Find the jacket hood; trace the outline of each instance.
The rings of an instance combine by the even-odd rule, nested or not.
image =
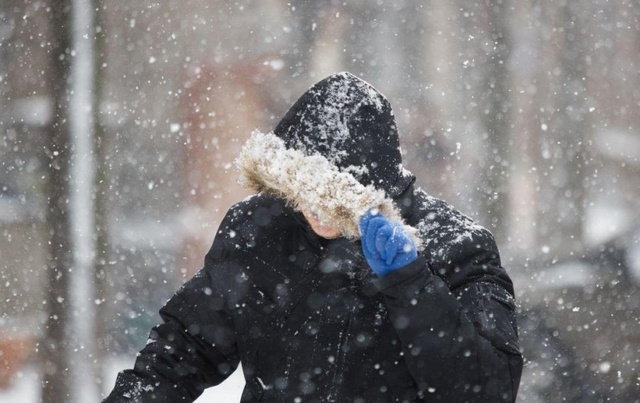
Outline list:
[[[339,73],[320,81],[301,96],[271,133],[253,132],[236,161],[241,173],[240,182],[252,190],[282,197],[296,208],[314,212],[323,220],[335,224],[347,238],[359,238],[358,220],[368,209],[376,209],[392,220],[404,222],[392,198],[401,194],[414,180],[414,176],[402,168],[398,135],[391,107],[385,97],[367,83],[348,73]],[[409,234],[415,234],[415,230],[407,226]],[[414,236],[417,245],[421,242]]]
[[[382,190],[392,198],[400,194],[415,179],[403,167],[397,127],[392,109],[388,100],[370,84],[347,72],[342,72],[330,76],[317,83],[304,93],[293,105],[274,129],[274,134],[283,140],[286,147],[299,150],[308,155],[318,154],[324,156],[341,171],[351,173],[362,185],[371,185]]]

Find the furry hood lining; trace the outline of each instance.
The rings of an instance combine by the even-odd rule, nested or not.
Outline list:
[[[299,150],[287,148],[284,141],[271,132],[266,134],[256,130],[252,133],[235,162],[240,171],[240,184],[254,191],[270,194],[283,198],[296,209],[314,212],[322,221],[329,222],[336,226],[347,239],[360,239],[358,222],[368,210],[375,209],[391,220],[401,223],[418,248],[421,249],[421,243],[414,228],[404,224],[400,214],[391,199],[387,198],[384,192],[371,185],[366,186],[357,181],[350,173],[341,171],[323,156],[318,154],[308,155]]]

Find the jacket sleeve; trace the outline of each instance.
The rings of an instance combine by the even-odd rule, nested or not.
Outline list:
[[[219,384],[235,370],[239,361],[232,318],[221,290],[226,289],[225,276],[227,265],[223,237],[219,235],[205,261],[205,267],[181,287],[160,311],[163,323],[153,328],[146,346],[139,353],[133,369],[125,370],[118,375],[115,387],[103,403],[146,402],[191,402],[197,398],[205,388]]]
[[[510,293],[499,283],[484,281],[481,276],[457,289],[450,289],[440,276],[433,273],[440,268],[431,268],[422,254],[415,262],[389,275],[375,280],[377,287],[385,297],[391,319],[404,348],[404,355],[408,368],[420,390],[428,401],[467,402],[485,401],[498,402],[514,402],[522,370],[522,358],[518,347],[515,317],[515,305]],[[464,248],[462,253],[457,253],[456,260],[449,262],[449,269],[459,269],[463,266],[476,265],[484,267],[497,263],[492,260],[495,255],[479,248]]]

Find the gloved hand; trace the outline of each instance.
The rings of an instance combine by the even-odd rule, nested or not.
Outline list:
[[[366,259],[370,266],[378,276],[384,276],[414,261],[417,257],[417,250],[414,243],[399,223],[391,221],[375,210],[370,210],[360,219],[359,226],[363,251]]]

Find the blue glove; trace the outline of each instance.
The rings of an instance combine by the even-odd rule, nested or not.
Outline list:
[[[399,223],[391,221],[378,212],[370,210],[360,219],[359,226],[361,237],[361,241],[364,255],[369,265],[378,276],[384,276],[416,260],[417,256],[417,251],[414,243]]]

